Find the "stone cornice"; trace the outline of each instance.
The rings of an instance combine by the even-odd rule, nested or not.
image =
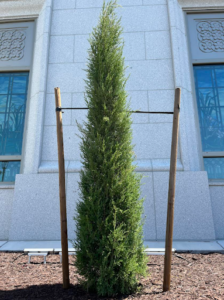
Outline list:
[[[46,0],[0,0],[0,20],[22,19],[29,18],[34,18],[38,16]]]
[[[210,9],[212,10],[217,9],[224,9],[224,4],[223,0],[177,0],[179,4],[180,4],[183,9],[188,10],[193,10]]]

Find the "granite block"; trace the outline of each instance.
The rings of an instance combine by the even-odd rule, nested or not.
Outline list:
[[[20,174],[16,176],[14,201],[12,215],[12,220],[10,228],[9,239],[11,241],[15,240],[19,241],[28,240],[34,241],[43,240],[60,240],[60,222],[59,199],[59,189],[58,174],[41,174],[35,175],[31,174],[25,175]]]
[[[51,36],[50,43],[49,62],[50,63],[64,63],[73,62],[74,42],[74,36]]]
[[[56,122],[55,101],[55,95],[53,94],[48,94],[46,95],[45,114],[45,120],[44,124],[47,125],[51,125],[56,126]],[[72,94],[70,93],[62,93],[61,95],[62,107],[71,107],[72,99]],[[72,117],[72,111],[70,110],[64,110],[63,112],[62,119],[63,125],[71,125]]]
[[[173,112],[174,104],[174,97],[175,93],[174,89],[169,89],[171,90],[149,90],[148,93],[149,105],[149,109],[150,111],[159,112]]]
[[[210,193],[211,197],[212,209],[213,213],[215,230],[216,234],[216,239],[222,240],[223,238],[224,240],[224,203],[223,199],[224,191],[224,186],[209,186]]]
[[[167,114],[168,115],[164,114],[151,114],[149,117],[150,123],[173,123],[173,115]]]
[[[53,3],[53,9],[56,9],[54,10],[59,9],[59,10],[66,9],[72,9],[76,7],[76,0],[54,0]]]
[[[9,241],[2,247],[4,248],[0,248],[0,251],[11,251],[15,252],[20,251],[24,251],[24,249],[52,249],[61,247],[61,242],[60,240],[56,241],[40,241],[36,240],[34,241]],[[70,245],[71,245],[70,241],[69,244]]]
[[[147,91],[130,91],[128,94],[128,101],[130,98],[130,107],[132,111],[140,110],[141,111],[148,111],[148,102]],[[133,123],[148,123],[148,114],[136,113],[132,113],[131,117],[133,121]]]
[[[25,140],[23,147],[23,151],[25,154],[23,157],[23,173],[37,173],[39,165],[41,155],[42,141],[42,132],[44,120],[44,113],[45,93],[41,92],[35,95],[29,99],[29,102],[27,111],[32,113],[27,113],[27,122],[28,126],[25,126],[24,131]]]
[[[77,126],[77,121],[81,126],[85,120],[86,122],[87,120],[87,115],[88,111],[87,109],[85,110],[72,110],[72,125]],[[87,107],[85,101],[84,97],[84,93],[74,93],[72,99],[72,107],[77,108],[85,108]]]
[[[133,132],[133,141],[135,154],[138,160],[141,159],[145,159],[149,158],[154,159],[169,158],[170,156],[171,147],[172,123],[160,123],[156,124],[132,124]]]
[[[169,27],[167,7],[164,5],[155,5],[153,6],[138,6],[126,7],[122,9],[118,10],[118,13],[122,18],[121,22],[125,32],[137,32],[158,31],[165,30]]]
[[[77,0],[77,8],[90,8],[99,7],[101,8],[103,4],[103,0]],[[120,0],[119,3],[119,5],[123,6],[127,6],[142,5],[142,0]],[[108,2],[108,0],[105,1]]]
[[[77,135],[79,132],[77,127],[75,126],[64,126],[63,128],[64,148],[65,160],[79,160],[80,158],[80,154],[79,147],[80,139]],[[57,141],[56,130],[56,126],[44,126],[43,141],[42,156],[42,160],[47,161],[56,161],[58,158]]]
[[[93,26],[94,28],[97,24],[100,12],[100,8],[93,8],[92,9],[88,9],[66,10],[54,10],[52,16],[52,29],[51,31],[52,35],[65,35],[84,34],[88,34],[92,32]]]
[[[52,18],[51,35],[70,35],[74,34],[74,10],[54,10],[52,13]]]
[[[144,239],[156,239],[156,231],[155,210],[154,199],[153,190],[153,186],[152,173],[150,172],[145,172],[141,174],[144,176],[143,177],[141,181],[141,197],[145,199],[144,202],[144,211],[143,215],[144,225],[143,227]]]
[[[146,47],[146,58],[149,59],[163,59],[172,58],[171,50],[170,35],[169,31],[153,31],[151,32],[147,32],[145,33]]]
[[[58,165],[58,161],[42,161],[39,167],[38,172],[41,173],[58,173],[59,170]],[[68,170],[69,161],[65,161],[65,172],[69,171]]]
[[[36,38],[35,36],[36,41],[45,33],[50,33],[51,23],[51,16],[52,12],[51,7],[49,7],[45,6],[41,11],[37,19],[36,30]]]
[[[67,197],[67,210],[68,230],[68,235],[70,239],[75,239],[76,235],[75,230],[75,223],[74,218],[76,214],[76,206],[79,199],[79,193],[80,193],[79,189],[79,185],[78,183],[80,179],[80,174],[78,173],[69,173],[68,175],[66,191]]]
[[[8,240],[9,236],[9,230],[11,218],[12,209],[14,193],[14,189],[0,189],[0,208],[1,206],[0,213],[0,240]]]
[[[147,248],[161,248],[159,249],[163,248],[164,250],[165,246],[165,241],[158,241],[144,240],[144,246]]]
[[[166,5],[167,4],[167,0],[143,0],[143,5]]]
[[[135,170],[137,172],[143,173],[145,172],[149,172],[153,171],[152,162],[152,160],[150,159],[138,159],[137,161],[137,158],[134,162]]]
[[[0,243],[0,248],[5,244],[7,243],[7,240],[3,241],[5,240],[1,240]]]
[[[125,60],[144,60],[145,58],[145,42],[144,33],[142,32],[135,32],[131,33],[123,33],[124,43],[124,50],[123,54],[125,58]],[[89,36],[90,35],[76,35],[75,38],[75,42],[74,61],[77,62],[85,62],[87,61],[88,53],[89,48],[90,50],[90,45],[88,40]]]
[[[218,240],[217,242],[218,242],[220,246],[221,244],[221,246],[224,250],[224,240]]]
[[[86,62],[88,57],[88,51],[90,48],[90,44],[88,40],[89,39],[89,35],[76,35],[75,37],[75,41],[74,58],[74,62]]]
[[[213,240],[215,239],[215,232],[214,228],[212,210],[208,186],[207,172],[177,172],[176,181],[176,188],[175,211],[173,240],[196,240],[200,241]],[[156,213],[157,227],[157,239],[165,239],[166,226],[167,210],[168,184],[169,178],[169,172],[153,172]]]
[[[35,43],[34,51],[33,64],[32,75],[32,79],[30,88],[31,88],[30,96],[32,97],[36,95],[36,94],[40,92],[44,92],[46,88],[46,79],[47,73],[48,59],[49,39],[49,33],[45,33],[41,35],[41,36]]]
[[[125,60],[145,60],[146,56],[145,51],[145,41],[144,32],[134,32],[132,33],[125,33],[123,34],[124,42],[124,50],[123,54],[125,58]]]
[[[170,159],[152,159],[152,167],[154,172],[163,171],[169,171],[170,169]],[[176,167],[177,171],[184,171],[183,166],[183,165],[180,158],[178,158],[177,161]],[[178,152],[178,156],[180,157],[179,150]]]
[[[131,91],[144,90],[165,90],[174,88],[173,73],[172,62],[169,58],[165,60],[161,60],[129,61],[126,64],[128,65],[127,72],[126,70],[128,76],[130,73],[130,77],[127,83],[127,90]]]
[[[84,85],[85,87],[84,79],[86,78],[86,74],[84,70],[86,67],[84,63],[72,63],[70,64],[49,64],[48,74],[47,87],[47,92],[50,93],[54,92],[54,88],[58,86],[61,90],[61,93],[78,92],[84,92]]]
[[[215,241],[209,241],[205,242],[197,241],[173,241],[173,246],[176,250],[176,252],[181,252],[200,253],[224,253],[224,249]]]

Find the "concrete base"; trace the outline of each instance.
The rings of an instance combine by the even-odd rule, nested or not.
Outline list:
[[[212,252],[224,253],[224,247],[222,247],[216,242],[218,241],[200,242],[190,242],[174,241],[173,243],[173,247],[179,250],[176,252],[180,252],[199,253],[214,253]]]
[[[58,174],[44,174],[34,175],[31,174],[27,175],[17,175],[16,180],[11,222],[9,233],[9,241],[24,240],[30,241],[37,240],[41,241],[56,240],[60,240],[61,235],[60,224],[59,192],[58,181]],[[73,219],[75,214],[76,203],[78,199],[78,186],[79,174],[75,173],[76,174],[66,174],[67,221],[68,227],[68,239],[75,239],[75,228]]]
[[[173,241],[173,248],[175,248],[175,252],[204,253],[224,253],[224,240],[222,241],[215,241],[203,242],[197,241],[191,242],[183,241]],[[25,248],[41,249],[56,248],[61,248],[61,241],[8,241],[0,248],[0,252],[23,252]],[[165,241],[144,241],[144,246],[148,248],[157,248],[157,250],[165,248]],[[68,247],[73,248],[72,244],[69,240]]]
[[[174,223],[173,238],[174,240],[197,241],[209,241],[216,240],[213,220],[212,209],[209,192],[207,173],[205,172],[177,172],[176,179],[176,191],[175,202]],[[156,221],[156,231],[157,235],[156,240],[165,240],[166,230],[167,208],[167,200],[169,180],[169,172],[153,172],[154,192],[154,197]],[[145,240],[153,240],[155,239],[150,239],[146,237]]]
[[[14,194],[14,190],[12,186],[9,186],[9,188],[3,189],[1,187],[0,192],[0,240],[7,240],[9,236],[10,220],[11,218],[12,206]]]
[[[30,241],[37,240],[41,241],[56,240],[60,240],[61,236],[60,225],[59,193],[58,180],[58,174],[41,174],[17,175],[16,180],[9,236],[9,241],[24,240]],[[208,185],[207,172],[177,172],[174,227],[173,236],[174,240],[199,241],[208,241],[215,240],[215,234],[211,204]],[[142,182],[142,197],[145,197],[144,208],[145,221],[144,228],[144,240],[164,240],[166,229],[167,201],[169,176],[169,172],[145,172]],[[75,239],[75,226],[74,217],[76,213],[76,207],[79,197],[79,173],[66,173],[66,188],[68,235],[69,239]]]
[[[0,241],[0,248],[6,243],[8,242],[6,241]]]
[[[220,241],[210,241],[206,242],[196,241],[173,241],[173,248],[175,248],[177,253],[178,252],[201,253],[224,253],[224,240],[221,246]],[[164,248],[165,246],[165,241],[144,241],[144,246],[151,248]]]
[[[61,248],[61,241],[9,241],[0,248],[0,251],[8,251],[17,252],[24,251],[25,248],[29,249],[33,248],[36,249]],[[68,244],[68,248],[73,248],[73,246],[71,242],[69,240]]]
[[[213,217],[216,235],[216,239],[219,240],[223,240],[224,238],[224,203],[223,198],[224,190],[224,186],[219,186],[215,185],[211,186],[211,184],[209,187],[211,199],[212,209],[213,213]]]
[[[217,240],[218,244],[224,248],[224,240],[218,240],[218,242]]]

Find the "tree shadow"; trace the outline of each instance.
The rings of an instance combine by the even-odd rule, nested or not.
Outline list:
[[[37,300],[42,299],[46,300],[65,299],[71,300],[76,299],[97,299],[95,295],[95,297],[96,298],[88,298],[89,295],[82,289],[80,285],[73,285],[71,284],[69,289],[63,289],[63,288],[62,284],[55,284],[51,285],[36,285],[30,286],[26,288],[21,288],[18,286],[16,286],[17,289],[7,291],[0,291],[0,299],[3,300],[14,300],[21,299]]]
[[[122,295],[115,297],[109,298],[111,297],[99,297],[93,293],[88,293],[82,289],[81,285],[78,284],[74,285],[71,284],[69,289],[63,289],[62,284],[54,284],[52,285],[36,285],[30,286],[26,288],[20,288],[20,286],[16,286],[17,289],[5,291],[0,291],[0,300],[27,300],[25,299],[34,300],[43,300],[41,299],[48,300],[78,300],[121,300],[126,299],[130,296],[126,295]],[[143,292],[142,296],[151,298],[154,295],[164,293],[161,291],[159,292],[153,291],[152,292],[146,293]],[[137,295],[132,295],[133,299],[138,299],[141,294],[135,294]]]

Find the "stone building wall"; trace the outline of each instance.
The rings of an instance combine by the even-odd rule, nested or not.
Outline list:
[[[22,173],[17,175],[13,197],[13,189],[7,190],[0,186],[0,200],[3,204],[3,211],[9,211],[1,221],[0,239],[19,240],[60,240],[57,150],[54,87],[60,87],[62,95],[62,107],[84,107],[85,71],[89,44],[87,38],[97,23],[103,0],[35,0],[36,6],[28,8],[28,0],[17,2],[18,7],[27,7],[20,10],[14,8],[6,9],[12,1],[0,1],[0,20],[15,20],[25,16],[35,20],[36,29],[31,77],[29,104],[26,123]],[[127,84],[127,89],[132,109],[169,112],[173,110],[175,87],[181,87],[182,93],[180,123],[180,137],[177,167],[177,183],[174,230],[174,240],[212,240],[216,238],[223,238],[224,226],[219,210],[224,208],[221,198],[222,186],[209,188],[207,173],[203,170],[200,143],[200,134],[197,116],[187,33],[185,10],[194,7],[203,10],[207,5],[216,7],[223,5],[217,1],[194,1],[160,0],[119,0],[123,7],[118,9],[118,13],[122,18],[123,34],[125,45],[124,50],[125,62],[128,67],[127,72],[130,77]],[[165,232],[172,125],[172,115],[141,115],[133,115],[133,142],[137,159],[137,171],[144,174],[142,194],[145,198],[145,215],[144,240],[164,240]],[[78,188],[79,172],[81,168],[78,132],[76,121],[81,122],[85,119],[85,112],[65,111],[63,115],[68,221],[69,238],[75,238],[73,217],[75,213],[75,205],[79,196]]]

